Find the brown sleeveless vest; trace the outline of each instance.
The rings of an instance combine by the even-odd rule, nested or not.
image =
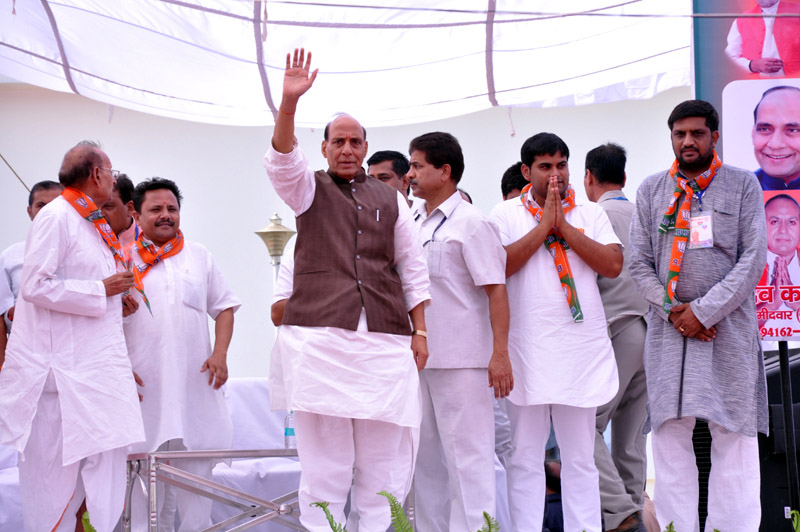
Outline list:
[[[397,191],[361,172],[352,182],[332,178],[326,171],[317,171],[315,175],[316,187],[313,203],[309,209],[296,218],[298,234],[295,250],[294,286],[283,316],[282,324],[312,327],[336,327],[351,330],[357,329],[361,308],[365,307],[368,331],[407,335],[411,333],[400,278],[394,267],[394,229],[398,214]]]

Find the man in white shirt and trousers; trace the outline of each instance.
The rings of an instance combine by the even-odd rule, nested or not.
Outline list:
[[[423,410],[419,452],[414,480],[417,526],[424,531],[472,532],[485,526],[483,512],[495,517],[494,421],[492,387],[496,397],[506,397],[514,385],[508,351],[508,299],[505,287],[505,253],[497,229],[478,208],[463,200],[457,187],[464,170],[463,154],[457,139],[448,133],[432,132],[413,139],[410,144],[410,176],[413,195],[425,201],[415,209],[414,217],[420,232],[419,239],[425,253],[431,285],[432,303],[424,310],[429,333],[429,361],[420,374]]]
[[[594,460],[595,420],[596,408],[613,398],[618,388],[617,369],[596,279],[598,274],[611,278],[618,276],[624,263],[619,241],[603,209],[595,204],[576,201],[574,192],[569,185],[568,148],[562,139],[551,133],[538,133],[524,142],[521,151],[523,177],[530,182],[519,198],[508,200],[495,207],[490,217],[498,226],[508,255],[506,269],[511,315],[509,349],[516,384],[506,401],[512,432],[512,451],[507,467],[510,511],[514,530],[535,531],[542,529],[545,494],[544,458],[551,418],[561,453],[564,521],[565,530],[601,531],[601,523],[598,475]]]
[[[115,172],[107,155],[94,144],[84,142],[67,151],[58,178],[66,188],[62,194],[37,214],[28,236],[13,329],[8,344],[6,362],[0,375],[0,441],[22,452],[19,467],[25,526],[28,531],[74,531],[77,511],[85,499],[93,527],[99,532],[110,532],[121,515],[125,492],[127,446],[145,439],[136,390],[122,330],[123,304],[128,312],[135,311],[135,302],[119,296],[134,285],[134,273],[121,271],[123,262],[118,242],[98,209],[111,195]]]
[[[241,306],[208,250],[198,243],[184,239],[180,226],[181,192],[173,180],[153,178],[137,184],[133,194],[134,216],[141,232],[130,251],[134,265],[142,279],[152,314],[140,303],[140,311],[124,319],[124,330],[130,358],[138,379],[146,441],[132,447],[131,452],[229,449],[232,445],[233,427],[221,388],[228,378],[227,351],[233,332],[234,312]],[[191,532],[211,526],[211,499],[160,483],[157,487],[159,531],[175,530],[175,513],[177,509],[180,532]],[[174,461],[175,467],[211,480],[214,460],[182,459]],[[216,322],[213,349],[209,333],[208,316]],[[146,525],[146,519],[133,524]]]
[[[409,489],[417,447],[420,414],[418,370],[423,369],[428,356],[423,303],[429,299],[427,273],[407,203],[397,191],[365,175],[361,166],[368,149],[364,128],[353,118],[342,114],[326,126],[322,150],[330,169],[313,173],[294,138],[294,116],[299,98],[312,86],[317,71],[310,73],[310,54],[298,49],[287,57],[283,94],[270,148],[265,157],[266,171],[277,193],[296,213],[298,231],[293,292],[285,308],[275,349],[281,360],[286,403],[270,407],[294,410],[298,452],[302,468],[299,496],[302,525],[313,532],[330,531],[322,510],[308,507],[312,502],[327,502],[335,521],[344,522],[344,504],[353,482],[361,532],[384,532],[391,522],[388,502],[376,492],[386,490],[402,503]]]
[[[19,288],[24,256],[25,242],[21,241],[11,245],[0,254],[0,274],[5,278],[0,281],[0,285],[7,285],[12,295],[10,303],[1,307],[2,320],[0,320],[0,335],[4,336],[10,333],[12,327],[16,300],[19,294]],[[51,201],[60,195],[63,188],[61,184],[54,181],[46,180],[38,182],[31,188],[28,198],[27,214],[32,222],[41,209]],[[5,353],[4,337],[0,341],[0,366],[2,366]]]

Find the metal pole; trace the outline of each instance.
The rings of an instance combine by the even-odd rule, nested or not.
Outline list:
[[[158,510],[156,484],[157,486],[157,458],[150,456],[148,461],[149,481],[149,532],[158,532]]]
[[[791,510],[800,510],[800,487],[798,483],[798,474],[793,407],[789,358],[787,341],[781,340],[779,344],[779,359],[784,427],[785,431],[785,441],[787,461],[787,470]]]

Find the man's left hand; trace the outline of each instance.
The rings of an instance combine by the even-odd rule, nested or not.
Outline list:
[[[139,305],[134,296],[130,294],[122,296],[122,307],[123,305],[122,314],[124,318],[138,311]]]
[[[514,385],[512,369],[508,353],[494,352],[489,362],[488,369],[489,386],[494,388],[494,396],[497,398],[503,398],[508,396]]]
[[[705,341],[712,341],[716,336],[716,329],[713,327],[706,329],[693,313],[689,303],[684,303],[672,307],[670,314],[670,320],[673,324],[675,328],[681,335],[694,338]]]
[[[209,386],[213,384],[213,388],[216,390],[220,388],[228,379],[228,372],[225,353],[220,353],[214,352],[204,363],[201,369],[201,372],[209,371],[208,382]]]
[[[420,335],[412,335],[411,348],[418,371],[420,371],[425,368],[429,354],[428,353],[427,338]]]

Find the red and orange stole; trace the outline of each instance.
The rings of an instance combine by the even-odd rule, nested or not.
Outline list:
[[[683,256],[690,234],[691,207],[692,199],[695,193],[700,194],[708,187],[722,164],[715,150],[713,151],[713,160],[709,169],[698,177],[692,182],[680,175],[678,159],[674,161],[669,171],[669,176],[676,181],[676,186],[666,212],[659,227],[659,232],[665,234],[669,231],[674,231],[673,241],[670,256],[663,308],[668,315],[674,305],[675,293]],[[686,194],[678,209],[678,202],[683,193]]]
[[[130,269],[124,255],[119,242],[116,236],[103,216],[101,211],[89,196],[78,190],[71,187],[65,187],[61,194],[70,205],[85,219],[94,224],[96,229],[113,254],[115,261],[122,265],[126,270]],[[134,270],[134,285],[136,289],[141,295],[148,309],[150,309],[149,301],[146,297],[141,279]]]
[[[182,250],[184,243],[184,238],[182,233],[179,229],[176,236],[164,244],[161,248],[157,248],[155,244],[145,239],[143,234],[139,234],[136,243],[139,255],[144,263],[134,266],[134,273],[142,279],[146,276],[152,266],[156,265],[164,259],[178,254]]]
[[[544,244],[553,258],[556,270],[570,311],[574,322],[583,322],[583,316],[578,297],[574,278],[569,263],[566,251],[570,249],[568,244],[558,231],[553,230],[546,236]],[[523,189],[520,197],[523,204],[539,223],[541,222],[543,210],[536,202],[531,191],[531,184],[527,184]],[[562,207],[565,214],[575,207],[575,193],[572,187],[568,185],[566,197],[562,201]]]

